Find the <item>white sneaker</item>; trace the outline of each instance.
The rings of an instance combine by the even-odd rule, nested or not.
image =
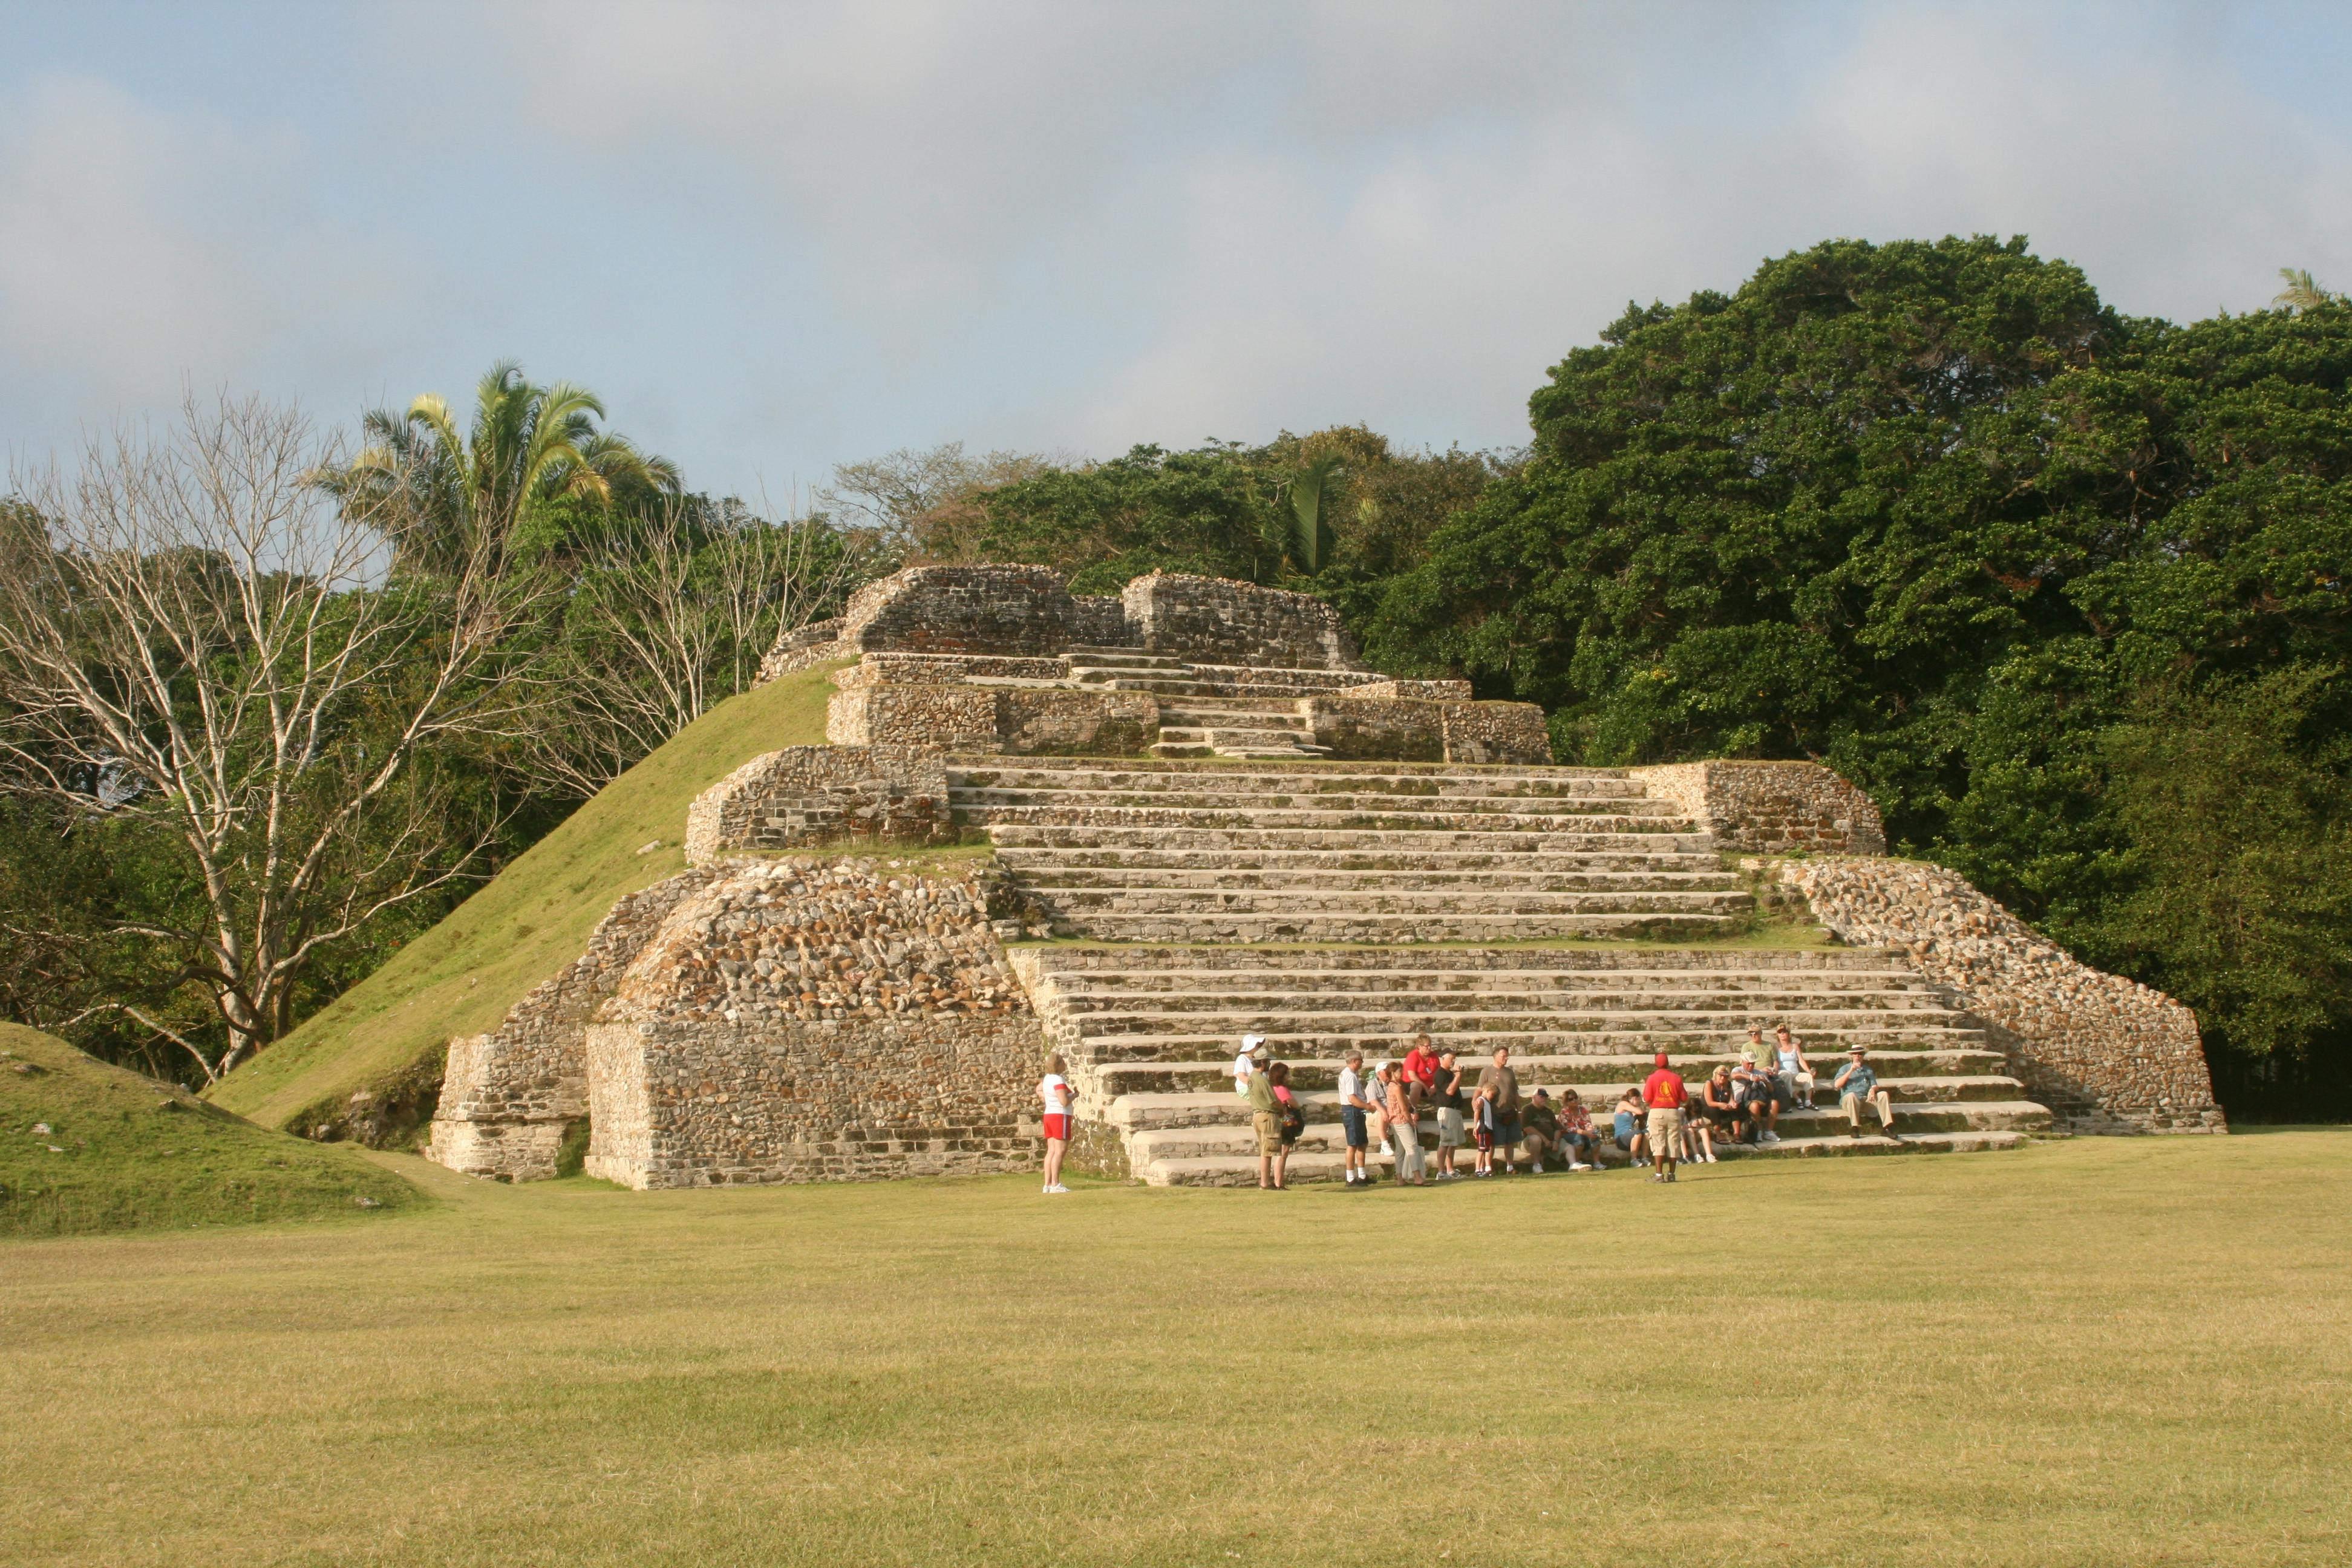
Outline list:
[[[1761,1140],[1764,1143],[1776,1144],[1781,1142],[1780,1135],[1768,1130],[1761,1136]]]
[[[1572,1163],[1569,1168],[1571,1173],[1583,1172],[1589,1172],[1594,1169],[1592,1165],[1585,1163]]]
[[[1048,1194],[1067,1194],[1070,1190],[1066,1185],[1055,1184],[1045,1188],[1045,1192]]]

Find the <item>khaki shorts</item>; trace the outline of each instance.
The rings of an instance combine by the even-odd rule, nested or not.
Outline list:
[[[1276,1114],[1261,1111],[1254,1112],[1253,1121],[1258,1146],[1258,1153],[1262,1156],[1274,1156],[1284,1152],[1280,1136],[1281,1118]]]
[[[1675,1152],[1675,1142],[1685,1126],[1685,1112],[1680,1107],[1658,1107],[1648,1110],[1646,1127],[1651,1153],[1654,1159],[1662,1152],[1672,1158]]]

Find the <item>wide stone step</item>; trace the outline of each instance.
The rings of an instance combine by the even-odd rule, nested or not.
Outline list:
[[[1633,796],[1646,797],[1647,790],[1622,769],[1503,763],[1487,764],[1348,760],[1279,770],[1281,776],[1364,779],[1511,781],[1566,784],[1580,781],[1614,780],[1630,784]],[[1123,774],[1223,776],[1241,771],[1224,765],[1164,762],[1133,758],[1038,757],[1009,758],[998,753],[961,753],[944,759],[950,780],[983,774],[1046,774],[1071,779]]]
[[[1173,1092],[1126,1092],[1111,1098],[1102,1121],[1123,1131],[1202,1126],[1250,1127],[1250,1108],[1225,1078],[1220,1086]],[[2011,1077],[1880,1078],[1898,1109],[1969,1102],[2011,1103],[2023,1101],[2023,1084]],[[1592,1082],[1544,1075],[1538,1064],[1518,1064],[1523,1096],[1541,1087],[1557,1101],[1570,1087],[1580,1092],[1601,1133],[1607,1135],[1616,1100],[1639,1081]],[[1303,1115],[1310,1124],[1337,1123],[1341,1102],[1332,1088],[1303,1086],[1296,1070],[1291,1083]],[[1784,1137],[1819,1130],[1821,1116],[1843,1117],[1824,1086],[1812,1111],[1793,1105],[1782,1111],[1777,1129]],[[1437,1127],[1435,1116],[1425,1112],[1420,1120],[1429,1141],[1433,1144]]]
[[[1580,1005],[1591,998],[1641,993],[1684,998],[1734,1000],[1760,995],[1776,1003],[1888,994],[1939,999],[1942,994],[1914,971],[1879,968],[1751,964],[1755,951],[1725,950],[1717,964],[1657,963],[1691,956],[1686,950],[1588,950],[1554,949],[1427,953],[1429,963],[1351,963],[1351,950],[1306,949],[1265,952],[1268,963],[1200,963],[1200,949],[1183,965],[1154,963],[1151,949],[1039,949],[1036,959],[1065,998],[1171,995],[1288,998],[1341,994],[1386,999],[1433,995],[1484,1001],[1550,997],[1562,1005]],[[1471,965],[1462,960],[1510,957],[1521,963]],[[1076,956],[1097,957],[1104,963],[1063,965]],[[1209,949],[1218,958],[1245,956]],[[1591,958],[1617,959],[1615,963],[1579,963]]]
[[[1401,880],[1395,868],[1264,868],[1253,867],[1179,868],[1024,863],[1014,866],[1023,886],[1040,890],[1179,890],[1344,891],[1349,889],[1396,889]],[[1598,870],[1578,868],[1574,869],[1417,871],[1405,885],[1414,891],[1503,892],[1522,891],[1638,893],[1745,890],[1737,876],[1716,868],[1678,870]]]
[[[1241,943],[1334,942],[1339,943],[1502,942],[1561,938],[1699,941],[1735,929],[1743,916],[1696,913],[1676,914],[1530,913],[1509,915],[1369,913],[1317,913],[1093,914],[1054,921],[1055,934],[1106,941],[1158,943],[1219,942]]]
[[[1586,1056],[1603,1058],[1667,1050],[1678,1061],[1722,1050],[1726,1036],[1719,1029],[1562,1029],[1486,1027],[1477,1019],[1457,1028],[1458,1020],[1426,1016],[1381,1030],[1320,1034],[1266,1031],[1276,1060],[1340,1059],[1350,1050],[1361,1050],[1368,1064],[1402,1057],[1413,1034],[1427,1033],[1438,1046],[1451,1045],[1484,1062],[1497,1047],[1507,1047],[1517,1057]],[[1091,1023],[1079,1028],[1071,1043],[1096,1063],[1152,1065],[1200,1059],[1234,1047],[1242,1030],[1220,1030],[1213,1035],[1101,1032]],[[1929,1024],[1919,1026],[1811,1031],[1808,1052],[1819,1047],[1824,1058],[1857,1043],[1877,1058],[1901,1052],[1979,1051],[1988,1044],[1982,1030]]]
[[[1882,948],[1766,949],[1714,947],[1428,949],[1418,947],[1267,948],[1242,949],[1193,945],[1136,948],[1105,944],[1076,944],[1024,951],[1024,962],[1056,979],[1108,975],[1251,973],[1263,976],[1393,973],[1399,975],[1447,974],[1463,976],[1612,973],[1643,975],[1870,975],[1895,988],[1924,989],[1927,984],[1906,954]]]
[[[1644,915],[1677,915],[1694,912],[1728,913],[1748,910],[1753,899],[1743,888],[1591,890],[1539,888],[1528,889],[1399,889],[1392,884],[1379,887],[1261,889],[1218,887],[1068,888],[1032,887],[1050,910],[1076,921],[1091,921],[1098,915],[1284,915],[1341,912],[1360,915],[1430,913],[1497,916],[1587,912]]]
[[[1140,799],[1089,805],[1075,792],[1051,792],[1030,803],[950,802],[956,821],[968,826],[1051,826],[1244,830],[1312,829],[1383,833],[1467,832],[1552,835],[1690,835],[1687,818],[1628,808],[1643,803],[1615,803],[1605,809],[1601,803],[1551,802],[1549,811],[1482,809],[1460,801],[1434,807],[1407,799],[1385,805],[1370,797],[1355,808],[1333,804],[1310,806],[1260,805],[1239,797],[1221,805],[1204,796],[1198,805],[1152,803]]]
[[[1080,1069],[1104,1096],[1215,1094],[1232,1099],[1229,1058],[1083,1064]],[[1651,1068],[1651,1056],[1640,1053],[1580,1056],[1547,1056],[1514,1050],[1512,1063],[1527,1087],[1577,1087],[1590,1105],[1604,1090],[1613,1099],[1627,1085],[1643,1080]],[[2023,1098],[1997,1051],[1953,1050],[1874,1051],[1871,1059],[1883,1082],[1923,1086],[1944,1084],[2007,1084],[2016,1092],[1990,1098]],[[1269,1058],[1287,1064],[1292,1087],[1307,1092],[1333,1090],[1344,1064],[1345,1047],[1338,1054],[1306,1056],[1273,1049]],[[1733,1052],[1675,1052],[1675,1067],[1696,1082],[1717,1067],[1736,1065]],[[1817,1061],[1819,1094],[1825,1096],[1836,1062]],[[1381,1041],[1382,1058],[1365,1052],[1366,1067],[1396,1055],[1397,1041]],[[1950,1098],[1923,1089],[1905,1098]],[[1462,1065],[1484,1067],[1489,1058],[1481,1056]]]
[[[1538,831],[1494,828],[1470,830],[1430,826],[1264,827],[1060,821],[1049,811],[1040,819],[1016,808],[985,822],[992,841],[1000,847],[1098,847],[1124,850],[1281,850],[1485,853],[1712,853],[1717,847],[1711,835],[1661,826],[1621,831],[1593,819],[1563,819],[1560,828]]]
[[[2000,1152],[2021,1147],[2031,1140],[2023,1131],[1969,1131],[1908,1135],[1900,1142],[1881,1138],[1825,1137],[1790,1141],[1759,1149],[1724,1149],[1724,1160]],[[1150,1185],[1252,1187],[1256,1184],[1256,1162],[1253,1156],[1166,1158],[1138,1165],[1134,1174]],[[1294,1152],[1286,1166],[1286,1179],[1294,1184],[1339,1183],[1345,1161],[1339,1152]],[[1570,1185],[1585,1179],[1629,1182],[1645,1180],[1639,1173],[1626,1170],[1624,1155],[1611,1147],[1601,1156],[1610,1171],[1579,1175],[1561,1173],[1533,1179],[1523,1175],[1488,1178],[1498,1181],[1538,1180]],[[1384,1151],[1372,1151],[1370,1163],[1384,1174],[1392,1171],[1392,1158]],[[1460,1168],[1470,1168],[1465,1155]]]
[[[1141,983],[1131,986],[1057,985],[1060,1009],[1070,1018],[1112,1016],[1276,1016],[1304,1020],[1346,1014],[1434,1012],[1490,1016],[1569,1016],[1750,1020],[1760,1013],[1790,1019],[1799,1014],[1827,1021],[1906,1012],[1945,1017],[1955,1016],[1949,1005],[1927,988],[1851,986],[1830,990],[1787,983],[1679,986],[1670,975],[1644,984],[1638,977],[1569,976],[1558,983],[1479,989],[1472,985],[1381,984],[1382,974],[1337,973],[1323,988],[1302,990],[1267,984],[1255,977],[1204,977],[1201,987]]]
[[[1094,847],[1008,847],[998,849],[998,861],[1027,882],[1076,875],[1104,875],[1164,871],[1186,877],[1266,874],[1360,874],[1386,879],[1470,879],[1495,875],[1547,876],[1653,875],[1673,877],[1727,877],[1719,856],[1711,853],[1649,854],[1633,852],[1504,854],[1480,852],[1150,849]]]
[[[1127,766],[1082,769],[1040,767],[1018,764],[961,765],[949,771],[949,785],[953,792],[981,789],[1064,790],[1150,794],[1204,789],[1240,793],[1253,799],[1270,792],[1297,796],[1377,795],[1384,798],[1432,799],[1498,797],[1523,800],[1602,800],[1654,804],[1637,782],[1606,775],[1532,776],[1465,770],[1457,773],[1394,773],[1357,772],[1360,764],[1321,763],[1312,766],[1288,764],[1255,768],[1239,763],[1204,764],[1177,770],[1148,771],[1144,759]]]
[[[1583,821],[1613,817],[1688,823],[1670,803],[1598,796],[1397,793],[1288,790],[1271,781],[1231,784],[1202,780],[1181,789],[1087,788],[1003,784],[951,786],[949,798],[955,810],[999,812],[1019,807],[1045,807],[1089,811],[1306,813],[1404,820],[1408,826],[1460,817],[1525,819],[1548,823],[1562,817]],[[1188,732],[1162,726],[1163,738],[1182,739]],[[1216,730],[1193,738],[1232,735],[1234,731]],[[1261,732],[1270,738],[1284,738],[1272,731]]]
[[[2052,1117],[2046,1109],[2028,1100],[1895,1103],[1895,1131],[1901,1135],[1979,1131],[2029,1132],[2047,1129]],[[1232,1124],[1142,1129],[1127,1135],[1130,1162],[1141,1164],[1166,1159],[1255,1156],[1255,1136],[1250,1124]],[[1847,1120],[1836,1110],[1784,1112],[1781,1145],[1763,1145],[1750,1152],[1765,1152],[1810,1137],[1847,1136]],[[1309,1122],[1296,1147],[1309,1152],[1337,1152],[1345,1146],[1342,1128],[1336,1122]],[[1423,1128],[1423,1144],[1433,1147],[1434,1125],[1433,1121]],[[1865,1133],[1877,1130],[1874,1111],[1865,1121]]]

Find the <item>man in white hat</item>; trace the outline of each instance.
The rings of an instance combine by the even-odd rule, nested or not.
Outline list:
[[[1862,1110],[1866,1104],[1876,1110],[1885,1137],[1900,1141],[1895,1130],[1895,1117],[1888,1091],[1876,1081],[1874,1071],[1867,1065],[1865,1049],[1858,1044],[1850,1048],[1850,1061],[1836,1076],[1832,1084],[1849,1120],[1853,1137],[1862,1136]]]
[[[1246,1033],[1243,1037],[1239,1052],[1234,1059],[1232,1069],[1236,1094],[1244,1099],[1249,1098],[1251,1079],[1258,1069],[1256,1059],[1265,1054],[1265,1037],[1255,1033]]]

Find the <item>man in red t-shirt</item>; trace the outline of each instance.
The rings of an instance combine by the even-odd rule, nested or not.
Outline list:
[[[1683,1079],[1670,1068],[1668,1054],[1660,1050],[1654,1058],[1654,1070],[1644,1082],[1642,1093],[1647,1110],[1647,1133],[1654,1167],[1654,1182],[1675,1183],[1675,1171],[1688,1094]]]
[[[1408,1089],[1417,1108],[1434,1100],[1436,1080],[1439,1068],[1439,1054],[1433,1048],[1429,1035],[1422,1034],[1415,1037],[1411,1047],[1403,1059],[1403,1073],[1408,1081]]]

